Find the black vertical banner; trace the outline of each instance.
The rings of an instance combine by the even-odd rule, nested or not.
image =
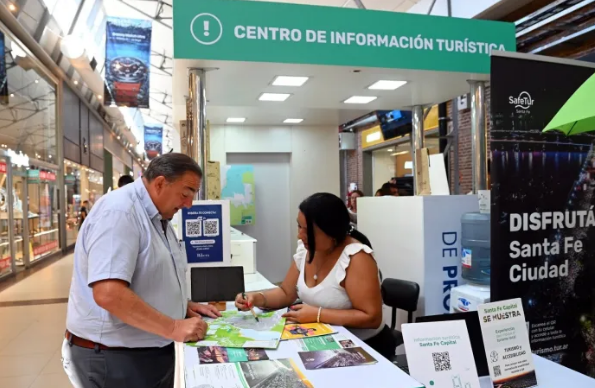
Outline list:
[[[528,59],[492,57],[491,74],[491,111],[493,122],[491,137],[492,222],[491,227],[491,288],[493,301],[521,297],[528,322],[532,352],[595,378],[595,215],[592,210],[595,203],[595,136],[591,134],[568,136],[558,132],[541,133],[543,129],[577,89],[595,72],[593,68]]]
[[[0,104],[6,105],[9,103],[8,84],[6,62],[6,58],[5,37],[4,33],[0,31]]]

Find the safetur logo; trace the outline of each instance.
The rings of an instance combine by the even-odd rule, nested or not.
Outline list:
[[[511,96],[509,98],[509,104],[514,105],[515,105],[515,108],[524,110],[528,110],[533,106],[534,102],[529,93],[525,91],[522,91],[517,98]]]

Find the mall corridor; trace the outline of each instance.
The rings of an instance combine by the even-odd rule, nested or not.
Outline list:
[[[62,368],[60,350],[64,333],[67,301],[72,271],[73,255],[64,258],[0,292],[0,388],[39,388],[43,387],[66,388],[71,386]]]

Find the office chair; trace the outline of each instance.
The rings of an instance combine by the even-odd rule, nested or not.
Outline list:
[[[396,347],[404,343],[402,332],[396,330],[396,316],[397,308],[408,312],[408,323],[413,323],[413,312],[417,311],[417,306],[420,292],[420,288],[417,283],[398,279],[387,278],[382,282],[381,289],[383,303],[392,308],[391,317],[391,328],[393,336],[396,341]]]

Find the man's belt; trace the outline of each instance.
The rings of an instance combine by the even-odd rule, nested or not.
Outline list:
[[[160,349],[164,350],[170,347],[173,347],[173,343],[169,345],[162,348],[156,347],[135,348],[121,347],[109,347],[77,336],[73,334],[66,330],[65,335],[66,340],[71,344],[82,348],[100,350],[118,350],[139,351],[156,350]]]

